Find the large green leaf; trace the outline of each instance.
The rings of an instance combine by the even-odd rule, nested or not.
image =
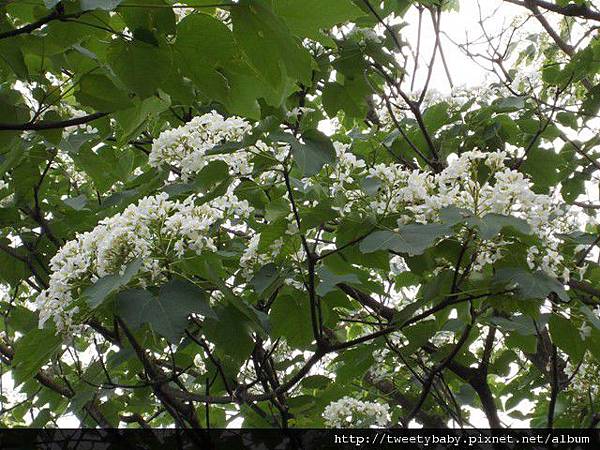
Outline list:
[[[99,279],[93,284],[85,289],[82,294],[89,306],[93,309],[99,306],[109,297],[128,284],[139,271],[142,264],[142,259],[138,258],[128,264],[123,274],[118,274],[108,275]]]
[[[334,164],[336,160],[336,152],[330,139],[318,130],[306,130],[301,137],[303,143],[298,140],[292,135],[288,133],[275,132],[270,135],[273,140],[288,143],[291,147],[294,159],[299,169],[303,176],[312,176],[319,172],[324,164]]]
[[[319,172],[323,165],[335,163],[336,157],[336,153],[330,139],[320,132],[316,130],[307,130],[302,136],[305,145],[292,145],[292,153],[297,164],[304,176],[311,176]]]
[[[12,362],[14,369],[12,373],[16,385],[19,385],[27,381],[34,376],[43,365],[47,363],[51,356],[57,351],[61,344],[63,339],[61,335],[58,335],[53,327],[48,327],[43,329],[33,329],[28,331],[22,338],[17,341],[15,348],[15,353]]]
[[[563,351],[572,358],[572,363],[577,364],[581,359],[585,351],[585,344],[579,335],[579,330],[573,325],[572,321],[561,316],[553,314],[549,321],[550,333],[553,342]]]
[[[155,32],[169,34],[174,34],[176,25],[176,17],[169,3],[164,0],[125,0],[119,9],[119,13],[129,29],[133,32],[135,37],[142,38],[146,32],[147,37],[145,41],[149,43],[157,42],[153,34]]]
[[[79,80],[78,89],[75,94],[77,100],[84,105],[89,106],[99,111],[111,112],[116,110],[125,108],[131,105],[131,100],[125,92],[117,87],[109,78],[104,75],[91,73],[93,74],[86,74]]]
[[[231,304],[218,304],[214,308],[219,320],[208,318],[203,327],[203,331],[209,340],[215,344],[218,356],[230,364],[235,368],[239,369],[239,364],[249,356],[254,345],[251,335],[253,326],[251,322],[245,314]]]
[[[145,99],[134,106],[118,112],[115,116],[118,122],[117,133],[117,143],[123,144],[135,137],[142,132],[148,120],[154,118],[159,114],[169,108],[171,104],[171,99],[164,94],[156,96],[153,96]]]
[[[301,1],[293,0],[276,0],[273,4],[274,11],[285,20],[291,31],[298,36],[305,37],[318,41],[323,41],[325,37],[321,30],[327,30],[334,26],[365,15],[363,11],[352,3],[350,0],[305,0]]]
[[[288,89],[288,77],[294,81],[310,84],[312,62],[309,54],[302,48],[291,34],[284,21],[275,15],[266,0],[241,0],[237,6],[231,9],[231,15],[233,23],[233,33],[238,44],[243,51],[251,65],[261,78],[277,92],[282,93]]]
[[[292,295],[283,295],[278,298],[273,305],[269,315],[272,325],[272,335],[274,338],[281,337],[285,338],[288,343],[293,346],[308,347],[311,343],[313,339],[310,310],[310,304],[308,296]]]
[[[504,229],[507,228],[511,228],[521,233],[526,234],[531,233],[531,229],[527,221],[517,217],[491,213],[481,218],[471,217],[467,219],[467,223],[478,227],[481,238],[486,239],[490,239],[494,237]]]
[[[143,324],[149,324],[153,330],[163,336],[172,344],[177,344],[183,336],[188,322],[188,316],[193,313],[217,319],[216,315],[210,306],[206,292],[187,281],[173,280],[161,287],[158,295],[142,289],[132,289],[121,292],[118,296],[118,313],[125,322],[135,328],[139,328]]]
[[[261,295],[267,290],[271,288],[276,284],[279,279],[279,269],[273,264],[271,263],[264,266],[258,271],[250,281],[250,284],[253,286],[257,293]]]
[[[159,45],[153,45],[137,40],[130,42],[118,40],[111,44],[108,54],[108,61],[112,69],[119,78],[128,89],[143,98],[151,97],[172,72],[172,56],[170,48],[165,44]]]
[[[559,281],[540,271],[530,272],[522,268],[512,268],[506,267],[498,269],[495,280],[508,286],[516,286],[521,297],[528,299],[545,299],[551,293],[556,293],[562,301],[569,302],[569,297],[563,286]]]
[[[330,117],[335,117],[338,112],[343,111],[349,117],[354,117],[359,118],[365,116],[368,110],[368,106],[365,100],[365,96],[366,92],[362,83],[347,81],[344,86],[336,82],[329,83],[324,87],[322,99],[324,109]]]
[[[192,14],[180,22],[177,26],[177,39],[175,45],[175,49],[178,55],[178,61],[184,74],[190,77],[198,88],[208,97],[224,102],[228,98],[230,87],[227,79],[221,69],[230,65],[238,53],[232,32],[222,22],[207,14]]]
[[[319,296],[323,296],[330,292],[334,291],[336,289],[336,285],[340,283],[347,283],[359,285],[360,281],[355,273],[343,274],[336,274],[332,272],[326,267],[320,267],[317,272],[321,283],[317,286],[316,292]]]
[[[573,325],[572,321],[556,314],[554,314],[550,317],[549,324],[549,328],[553,343],[566,353],[573,359],[572,363],[577,364],[581,359],[585,352],[585,345],[579,334],[579,330]]]
[[[440,238],[450,234],[451,230],[449,224],[433,223],[427,224],[411,224],[401,225],[397,231],[377,231],[372,233],[361,242],[359,248],[364,253],[371,253],[380,250],[388,250],[400,253],[405,253],[412,256],[422,254],[426,249],[430,247]]]

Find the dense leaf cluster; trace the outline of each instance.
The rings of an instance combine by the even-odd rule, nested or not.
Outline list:
[[[34,0],[0,5],[0,206],[1,362],[5,374],[0,410],[3,425],[55,426],[73,415],[83,426],[148,426],[223,427],[232,423],[253,427],[345,425],[346,415],[374,413],[353,424],[419,424],[431,427],[466,426],[481,413],[493,428],[521,418],[533,426],[596,426],[599,422],[600,300],[597,219],[598,133],[593,128],[600,105],[600,42],[589,37],[598,18],[593,2],[515,2],[539,21],[539,30],[516,42],[518,24],[494,37],[483,32],[484,50],[463,44],[464,54],[491,67],[500,81],[445,97],[431,94],[432,71],[459,72],[444,56],[440,26],[459,3],[434,0],[185,0]],[[241,137],[207,144],[211,134],[169,133],[169,159],[156,156],[162,132],[195,124],[194,117],[234,118],[248,124]],[[40,300],[49,288],[69,295],[48,309],[74,308],[72,328],[40,315]],[[143,208],[165,193],[175,206],[206,227],[187,229],[185,220],[168,223],[173,214]],[[431,25],[431,53],[405,39],[403,17]],[[148,219],[147,229],[132,223],[111,227],[132,212]],[[176,155],[196,152],[201,164],[192,171]],[[81,270],[66,286],[56,282],[59,270]],[[105,250],[103,272],[94,265],[103,241],[116,244]],[[135,239],[152,241],[142,259]],[[82,259],[87,244],[86,267],[61,265]],[[99,241],[80,245],[87,235]]]

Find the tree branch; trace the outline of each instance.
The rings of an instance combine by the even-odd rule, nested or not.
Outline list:
[[[557,4],[542,0],[533,0],[533,3],[538,7],[569,17],[577,17],[596,21],[600,21],[600,12],[595,11],[583,4],[576,4],[572,3],[565,6],[564,7]],[[505,2],[524,7],[528,7],[529,0],[504,0]]]
[[[19,123],[0,123],[0,131],[18,131],[37,130],[60,129],[85,124],[91,122],[109,114],[105,112],[97,112],[92,114],[81,117],[60,121],[46,121]]]

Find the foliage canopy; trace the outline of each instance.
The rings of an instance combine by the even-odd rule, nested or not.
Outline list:
[[[462,51],[498,77],[477,89],[454,89],[449,96],[432,95],[432,71],[445,71],[452,86],[453,62],[444,58],[443,20],[460,6],[444,0],[242,0],[227,2],[208,0],[34,0],[0,5],[0,282],[2,286],[0,356],[12,388],[2,391],[2,425],[52,426],[70,414],[86,426],[144,426],[223,427],[234,421],[247,427],[404,425],[467,426],[474,410],[482,412],[491,427],[502,427],[512,419],[527,420],[533,426],[598,425],[600,338],[597,198],[598,154],[597,113],[600,107],[600,41],[591,37],[599,16],[592,2],[505,0],[520,7],[523,17],[494,37],[487,34],[483,15],[481,42],[462,44]],[[403,17],[431,28],[430,50],[405,38]],[[526,22],[535,22],[534,32],[522,32]]]

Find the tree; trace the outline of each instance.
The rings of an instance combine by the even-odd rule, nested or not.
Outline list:
[[[241,0],[232,2],[148,0],[37,0],[3,4],[0,18],[0,280],[3,288],[0,356],[14,386],[3,393],[2,424],[50,426],[71,413],[85,426],[140,426],[221,427],[241,418],[243,427],[297,427],[390,425],[469,426],[471,407],[482,411],[491,427],[502,427],[511,419],[527,419],[532,426],[594,427],[598,424],[600,337],[597,203],[593,201],[599,167],[595,119],[600,105],[598,43],[592,36],[599,12],[592,2],[505,0],[522,8],[523,20],[490,35],[483,10],[479,21],[482,39],[456,44],[498,79],[476,90],[454,90],[450,97],[431,95],[431,75],[439,69],[453,85],[452,62],[445,57],[442,22],[459,4],[434,0]],[[418,42],[405,41],[402,20],[405,15],[419,21]],[[522,39],[523,24],[536,21],[540,27]],[[431,54],[421,43],[431,28]]]

